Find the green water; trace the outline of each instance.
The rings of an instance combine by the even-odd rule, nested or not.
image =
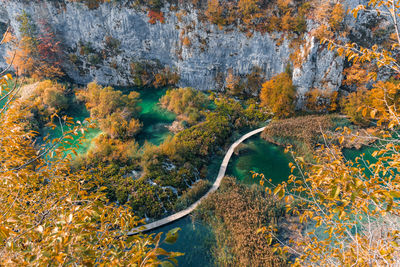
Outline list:
[[[139,134],[136,139],[142,146],[146,141],[158,146],[169,136],[173,136],[166,126],[170,125],[175,119],[175,114],[161,108],[158,104],[159,100],[165,93],[166,89],[157,90],[155,89],[136,89],[140,94],[141,101],[140,105],[142,109],[139,118],[143,125],[142,131]],[[78,146],[78,140],[80,139],[81,143],[76,151],[79,154],[86,154],[92,144],[92,140],[101,134],[101,130],[97,128],[95,129],[88,129],[84,136],[81,134],[73,138],[72,145],[66,145],[67,149]],[[84,105],[74,105],[67,112],[68,116],[73,117],[75,122],[79,121],[83,122],[85,119],[91,117]],[[53,138],[59,138],[62,134],[61,127],[57,127],[54,131],[46,127],[42,132],[42,136],[46,136],[48,133]],[[130,89],[124,89],[125,93],[129,93]]]
[[[231,159],[227,171],[227,175],[234,176],[240,181],[245,184],[250,184],[259,183],[259,179],[252,178],[252,174],[251,171],[264,174],[267,179],[271,179],[273,184],[278,184],[286,180],[290,174],[290,170],[288,166],[290,160],[290,156],[284,153],[284,149],[273,144],[269,143],[258,136],[254,136],[243,143],[244,145],[240,152],[239,156],[234,154]]]
[[[199,221],[193,221],[191,216],[186,217],[181,219],[170,224],[157,229],[151,233],[165,233],[172,229],[179,227],[181,230],[177,242],[172,245],[163,244],[162,247],[168,251],[173,251],[185,253],[185,255],[178,258],[178,266],[203,267],[211,267],[215,266],[213,263],[213,258],[211,253],[212,247],[215,243],[215,239],[211,228],[207,225]],[[219,171],[219,169],[223,159],[223,155],[214,157],[211,163],[208,167],[207,174],[207,179],[214,182]]]
[[[372,154],[376,149],[375,147],[371,146],[365,146],[358,150],[354,149],[343,149],[343,154],[346,159],[349,160],[356,161],[354,160],[358,157],[371,162],[377,161],[372,156]]]
[[[165,93],[167,89],[144,89],[142,90],[137,90],[140,94],[142,102],[140,104],[142,110],[139,118],[143,125],[142,131],[139,134],[136,139],[142,145],[146,141],[147,141],[155,145],[159,145],[169,136],[173,136],[166,126],[170,125],[175,119],[175,115],[167,110],[161,108],[158,104],[159,100]]]
[[[71,144],[64,144],[65,149],[75,148],[76,153],[82,155],[87,153],[92,144],[92,140],[102,133],[99,128],[87,128],[83,135],[80,131],[77,136],[73,136],[73,140],[69,140]],[[79,122],[83,123],[85,119],[89,118],[90,114],[86,108],[83,104],[77,104],[74,100],[73,103],[66,112],[69,116],[73,118],[76,126],[78,121]],[[53,129],[46,127],[41,131],[41,136],[45,136],[49,135],[51,139],[55,138],[59,138],[63,135],[63,131],[66,131],[72,128],[64,126],[63,130],[60,125],[53,130]],[[73,152],[68,152],[69,154]],[[57,124],[57,121],[54,122]]]

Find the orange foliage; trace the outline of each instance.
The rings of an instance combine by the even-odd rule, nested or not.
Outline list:
[[[366,88],[366,84],[371,80],[368,76],[368,72],[364,66],[363,66],[359,63],[355,63],[355,64],[348,68],[344,69],[343,74],[345,75],[345,79],[343,80],[343,84],[348,86],[352,86],[356,87],[353,89],[361,89],[365,90]]]
[[[220,5],[219,0],[212,0],[208,1],[208,7],[205,13],[205,14],[211,23],[221,26],[225,24],[223,16],[222,17],[223,11],[223,7]]]
[[[230,69],[228,72],[225,83],[226,83],[226,87],[229,91],[229,93],[233,95],[237,95],[239,94],[241,90],[240,85],[240,78],[234,75],[232,70]]]
[[[35,66],[36,65],[34,60],[31,56],[30,38],[28,37],[22,37],[22,38],[18,43],[16,49],[13,51],[8,51],[8,56],[6,60],[8,64],[12,64],[14,68],[18,75],[28,75],[34,72]]]
[[[290,31],[293,27],[293,18],[291,12],[286,12],[284,16],[282,17],[281,22],[281,29],[286,32],[286,31]]]
[[[92,118],[98,121],[102,131],[108,134],[108,136],[114,139],[129,139],[139,132],[142,126],[139,121],[135,118],[140,112],[139,99],[139,93],[133,91],[128,95],[123,95],[121,91],[115,90],[111,87],[107,87],[103,88],[95,83],[89,83],[86,91],[79,91],[77,94],[78,99],[85,101],[87,109],[89,110]]]
[[[339,27],[345,16],[345,11],[343,6],[341,3],[337,3],[333,8],[329,19],[329,24],[332,29],[337,30],[339,29]]]
[[[87,161],[93,164],[97,164],[101,162],[105,163],[112,162],[116,162],[122,164],[128,164],[132,162],[138,154],[139,147],[135,140],[123,141],[117,139],[113,139],[103,133],[94,139],[94,144],[88,152],[87,157]]]
[[[191,42],[189,37],[187,36],[184,37],[182,42],[183,46],[188,47],[192,46],[191,45]]]
[[[46,24],[42,22],[43,29],[41,34],[37,38],[26,34],[23,35],[20,40],[14,43],[15,47],[13,51],[9,51],[6,60],[8,64],[12,64],[18,75],[23,75],[30,76],[37,79],[48,78],[62,77],[64,74],[61,68],[61,54],[60,43],[56,41],[54,35]]]
[[[159,73],[155,74],[154,79],[153,86],[157,88],[162,87],[173,85],[176,85],[179,81],[180,77],[179,74],[178,74],[170,69],[171,68],[167,66],[162,70]]]
[[[238,9],[243,18],[243,20],[245,23],[246,24],[250,24],[252,20],[258,17],[259,17],[260,8],[259,8],[257,0],[239,0],[238,5]]]
[[[338,93],[325,90],[315,89],[314,89],[306,93],[306,106],[308,110],[315,111],[319,112],[334,111],[337,109],[337,99]]]
[[[317,38],[322,40],[323,39],[332,39],[335,32],[339,32],[343,20],[345,16],[345,10],[342,4],[340,3],[333,5],[328,1],[323,1],[318,4],[314,13],[314,20],[321,25],[315,30],[313,35]]]
[[[159,22],[163,24],[165,23],[165,20],[163,12],[161,11],[150,10],[148,13],[149,23],[152,24],[157,24],[155,23]]]
[[[292,83],[292,80],[289,74],[285,73],[282,73],[275,76],[270,80],[263,84],[260,96],[261,101],[261,105],[266,107],[270,109],[277,117],[286,117],[291,115],[294,111],[295,88]]]
[[[15,38],[10,31],[7,31],[2,38],[3,38],[2,43],[1,41],[0,45],[3,44],[8,43],[14,40]]]

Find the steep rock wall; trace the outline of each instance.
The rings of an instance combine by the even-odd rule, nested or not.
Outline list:
[[[74,57],[76,61],[73,65],[69,60],[64,64],[68,74],[75,82],[83,84],[96,79],[101,84],[110,85],[129,86],[135,84],[131,69],[130,63],[145,60],[176,69],[181,77],[179,85],[192,87],[203,90],[215,89],[221,86],[221,82],[230,68],[237,75],[249,74],[254,67],[260,67],[267,78],[283,71],[287,65],[291,53],[290,40],[282,39],[282,33],[264,34],[256,32],[251,37],[233,28],[220,30],[214,25],[202,22],[197,11],[192,11],[179,20],[174,12],[164,9],[165,23],[150,24],[146,13],[126,6],[106,3],[92,10],[82,4],[58,1],[14,1],[0,0],[0,14],[4,23],[8,18],[17,34],[19,26],[17,17],[25,10],[36,24],[43,20],[49,23],[61,39],[67,58]],[[301,95],[313,88],[321,88],[329,90],[337,90],[342,81],[343,59],[320,46],[318,42],[306,34],[304,63],[293,70],[293,81]],[[89,44],[97,52],[107,50],[105,39],[110,36],[120,42],[117,52],[110,51],[100,58],[91,61],[81,55],[79,51],[80,44]],[[187,29],[189,24],[191,29],[184,32],[190,41],[190,45],[183,45],[181,29]],[[0,67],[4,65],[4,48],[0,52]]]

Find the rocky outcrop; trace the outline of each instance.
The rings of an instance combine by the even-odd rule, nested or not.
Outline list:
[[[106,85],[130,86],[136,83],[131,63],[155,64],[162,66],[169,66],[180,74],[179,86],[188,86],[203,90],[217,89],[223,84],[226,73],[230,69],[237,75],[243,75],[251,72],[254,67],[260,67],[267,78],[285,70],[291,53],[290,40],[283,38],[281,33],[263,34],[256,32],[251,37],[233,28],[220,29],[214,25],[202,21],[198,11],[194,10],[178,18],[175,12],[164,9],[165,23],[150,24],[146,12],[125,6],[124,1],[120,4],[106,3],[95,9],[90,9],[83,4],[60,1],[14,1],[0,0],[0,12],[3,22],[9,18],[17,35],[19,26],[17,16],[25,10],[37,25],[42,19],[50,24],[61,40],[66,54],[65,68],[68,74],[75,82],[83,84],[93,80]],[[301,95],[311,88],[325,88],[329,90],[337,90],[342,81],[343,59],[320,46],[318,42],[306,34],[305,50],[307,51],[303,64],[294,69],[293,80]],[[5,62],[1,57],[5,53],[3,48],[0,52],[0,62]],[[110,40],[114,40],[114,46],[110,48]],[[190,42],[183,42],[186,37]],[[87,48],[86,55],[83,47]]]

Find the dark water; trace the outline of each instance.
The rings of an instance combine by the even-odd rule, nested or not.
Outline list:
[[[179,233],[179,237],[176,243],[172,245],[167,244],[163,244],[160,246],[168,251],[172,251],[184,253],[186,254],[178,258],[179,266],[202,267],[214,266],[211,253],[211,249],[214,243],[214,237],[210,228],[210,227],[200,222],[193,222],[190,216],[189,216],[158,229],[154,233],[164,232],[165,233],[170,230],[178,227],[182,229]],[[166,237],[164,233],[162,237]]]
[[[259,179],[253,179],[251,171],[264,174],[267,179],[271,179],[273,184],[278,184],[286,180],[290,174],[290,170],[288,166],[290,160],[290,156],[284,153],[284,149],[282,148],[267,142],[259,136],[254,136],[243,143],[244,145],[239,155],[233,155],[228,166],[227,174],[235,177],[244,184],[249,184],[259,183]]]
[[[177,242],[172,245],[163,244],[162,247],[168,251],[173,251],[185,253],[185,255],[178,258],[179,266],[202,267],[208,267],[215,266],[213,263],[213,258],[211,253],[212,247],[215,242],[212,230],[209,226],[199,221],[193,221],[191,215],[166,226],[159,228],[152,233],[165,233],[172,229],[179,227],[181,230]],[[214,183],[220,167],[224,156],[216,156],[212,161],[212,163],[208,166],[207,179]]]
[[[377,149],[373,146],[369,147],[366,146],[358,150],[354,149],[343,149],[343,154],[346,159],[349,160],[355,161],[357,157],[358,158],[361,158],[368,161],[373,162],[375,161],[374,157],[372,157],[372,153]]]

